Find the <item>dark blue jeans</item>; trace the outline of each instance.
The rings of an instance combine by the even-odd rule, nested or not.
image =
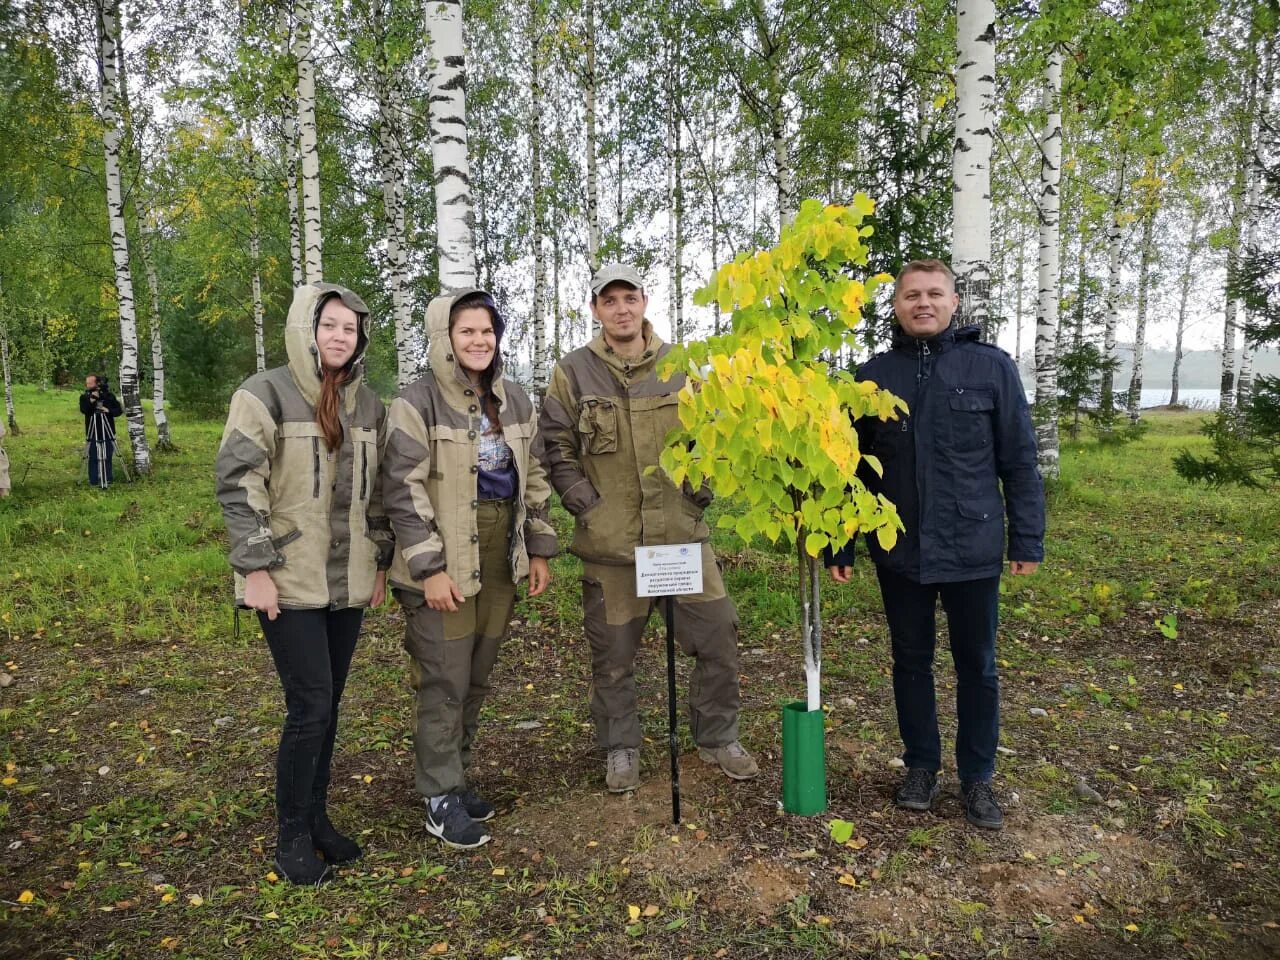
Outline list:
[[[876,565],[892,643],[894,696],[906,767],[938,771],[942,762],[933,671],[936,636],[936,607],[939,597],[946,613],[953,661],[957,676],[956,696],[958,721],[955,751],[957,772],[962,784],[992,779],[999,733],[999,697],[995,650],[998,620],[999,576],[977,580],[937,584],[920,584]]]
[[[87,442],[88,452],[88,468],[89,482],[91,486],[109,486],[113,479],[112,459],[115,445],[114,441],[108,440],[97,442],[91,440]]]
[[[338,609],[282,610],[275,621],[269,621],[264,613],[258,615],[285,693],[286,713],[277,759],[276,805],[282,842],[310,832],[309,815],[324,808],[330,777],[330,767],[338,721],[338,710],[364,613],[359,608]]]

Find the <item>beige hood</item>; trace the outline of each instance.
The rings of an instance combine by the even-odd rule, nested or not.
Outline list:
[[[363,358],[370,339],[368,307],[358,295],[343,286],[321,282],[296,288],[286,324],[285,341],[290,373],[306,401],[313,406],[318,402],[323,376],[315,334],[318,313],[323,301],[333,294],[358,315],[359,332],[356,350],[349,364],[353,369],[353,376],[342,391],[349,407],[354,401],[355,393],[352,387],[360,383],[363,375]]]
[[[460,298],[471,293],[488,293],[478,287],[436,297],[430,301],[426,314],[426,325],[429,339],[428,364],[444,397],[458,410],[466,410],[471,402],[466,393],[472,386],[465,372],[456,361],[449,335],[449,317],[452,306]],[[499,324],[493,383],[493,392],[501,407],[506,399],[502,373],[502,343],[503,325]]]

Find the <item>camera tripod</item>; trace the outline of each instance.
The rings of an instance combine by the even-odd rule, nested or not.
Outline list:
[[[104,490],[110,486],[111,454],[106,444],[114,443],[115,437],[110,422],[104,414],[95,410],[89,421],[89,427],[86,439],[86,456],[96,459],[96,467],[97,485]]]

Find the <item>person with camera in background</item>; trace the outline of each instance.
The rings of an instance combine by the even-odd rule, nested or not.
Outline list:
[[[80,411],[84,415],[87,450],[89,484],[105,490],[109,487],[113,479],[112,459],[115,445],[115,418],[123,413],[119,400],[110,392],[107,378],[90,373],[85,379],[85,389],[80,398]]]

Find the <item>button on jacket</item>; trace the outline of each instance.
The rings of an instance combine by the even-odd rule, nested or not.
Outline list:
[[[910,412],[886,423],[870,417],[857,421],[861,452],[878,457],[884,469],[882,478],[864,465],[859,475],[872,492],[885,494],[897,507],[906,529],[892,550],[884,551],[873,537],[868,537],[868,551],[875,562],[918,583],[943,583],[999,576],[1005,561],[1042,561],[1045,518],[1043,487],[1037,468],[1035,434],[1016,366],[1000,348],[978,341],[978,327],[951,327],[930,339],[914,339],[898,327],[891,350],[875,356],[858,370],[857,380],[872,381],[906,401]],[[852,542],[829,558],[829,564],[850,565],[854,556]]]

